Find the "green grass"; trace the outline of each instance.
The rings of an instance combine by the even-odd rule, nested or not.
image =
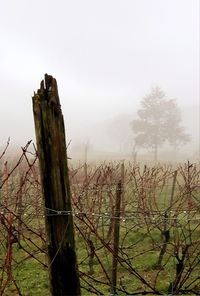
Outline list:
[[[145,284],[134,275],[134,270],[140,275],[153,287],[166,296],[170,283],[174,280],[175,276],[177,260],[174,255],[175,249],[178,253],[180,259],[184,248],[187,244],[191,244],[185,263],[185,269],[182,276],[186,275],[191,265],[194,267],[189,277],[184,283],[183,288],[187,286],[200,275],[200,243],[199,239],[200,231],[200,215],[198,212],[194,214],[188,212],[187,194],[181,196],[177,185],[174,197],[173,212],[168,214],[174,219],[167,221],[167,228],[170,229],[170,239],[167,245],[166,251],[163,257],[161,270],[156,265],[163,243],[162,232],[164,229],[164,212],[170,205],[172,179],[166,187],[159,186],[155,187],[152,180],[145,179],[143,183],[145,192],[135,186],[133,180],[126,185],[124,194],[127,216],[124,222],[121,219],[120,238],[120,247],[119,254],[123,264],[118,263],[118,287],[124,286],[127,291],[132,292],[150,290]],[[86,242],[78,232],[76,232],[76,242],[79,270],[85,274],[81,282],[82,286],[88,286],[83,280],[85,279],[104,295],[109,295],[109,282],[103,269],[104,268],[110,278],[112,267],[112,254],[102,243],[94,232],[90,232],[89,229],[82,220],[75,217],[73,218],[87,238],[91,239],[95,247],[96,255],[93,266],[94,274],[89,278],[88,254],[86,246]],[[28,256],[24,250],[20,249],[14,244],[13,247],[13,257],[12,266],[13,276],[23,296],[49,295],[48,270],[41,265],[38,261]],[[88,190],[87,194],[83,193],[81,201],[83,206],[83,211],[89,212],[91,207],[93,212],[98,213],[109,214],[100,218],[91,215],[90,219],[94,225],[98,222],[97,232],[99,237],[103,239],[109,247],[112,247],[112,240],[107,240],[107,235],[109,227],[110,219],[109,215],[112,215],[111,202],[115,203],[116,186],[112,186],[106,191],[101,191],[100,196],[93,190]],[[27,239],[21,243],[25,249],[43,262],[45,261],[44,253],[38,252],[36,245],[42,247],[42,240],[26,229],[25,232]],[[37,232],[40,227],[44,228],[44,222],[41,213],[35,218],[36,213],[31,206],[26,209],[26,214],[23,218],[29,227]],[[17,295],[16,288],[11,281],[7,286],[4,295]],[[6,241],[0,240],[4,242],[0,246],[0,264],[2,267],[5,257],[5,251]],[[26,197],[27,204],[30,205],[35,196],[33,188]],[[82,296],[94,295],[82,288]],[[195,192],[195,201],[199,200],[199,192]],[[154,217],[147,214],[156,210],[157,212]],[[199,280],[190,287],[197,285],[196,290],[200,285]],[[138,176],[137,185],[142,185],[141,180]],[[96,282],[95,279],[107,283],[101,284]],[[188,224],[187,217],[194,219]],[[3,238],[4,229],[2,228],[0,234]],[[32,239],[36,246],[31,243],[28,238]],[[124,261],[126,260],[130,265],[130,269]],[[77,186],[76,196],[80,193]],[[117,295],[124,295],[120,291]],[[98,257],[101,262],[99,264]],[[142,208],[144,212],[140,211]]]
[[[49,290],[48,279],[47,270],[43,269],[40,264],[36,260],[32,259],[28,260],[27,260],[18,266],[14,271],[14,276],[16,280],[19,284],[22,295],[30,296],[34,296],[41,295],[48,296],[49,294]]]

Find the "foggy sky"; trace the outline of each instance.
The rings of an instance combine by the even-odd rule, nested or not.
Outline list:
[[[0,146],[5,143],[7,137],[11,136],[12,142],[22,145],[28,140],[34,138],[34,132],[31,97],[46,73],[53,75],[58,81],[59,92],[64,115],[68,138],[75,142],[90,138],[94,145],[102,149],[99,138],[102,136],[109,147],[109,135],[106,141],[106,132],[105,123],[112,119],[120,113],[135,114],[141,98],[150,91],[152,86],[158,85],[171,97],[177,99],[190,133],[197,137],[198,130],[199,82],[199,0],[59,0],[55,1],[47,0],[19,0],[15,1],[7,0],[1,2],[0,19],[0,34],[1,38],[0,55],[1,62],[0,73],[0,101],[1,105],[0,122],[1,129],[0,138]]]

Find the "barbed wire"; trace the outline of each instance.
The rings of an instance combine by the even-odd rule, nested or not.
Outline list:
[[[158,219],[167,220],[175,220],[200,221],[200,211],[195,209],[187,210],[183,210],[179,209],[175,210],[163,210],[165,211],[157,210],[148,210],[137,209],[137,207],[134,207],[138,210],[132,211],[120,211],[120,217],[116,216],[113,216],[113,213],[105,212],[104,213],[100,212],[89,211],[65,210],[56,210],[51,208],[45,207],[41,207],[41,210],[45,212],[43,213],[39,214],[37,210],[37,215],[44,217],[47,216],[67,216],[71,215],[75,217],[81,218],[94,216],[98,217],[102,217],[112,219],[125,220],[129,220],[138,218],[138,215],[143,215],[142,219],[143,218],[152,218],[152,220]],[[4,215],[11,212],[8,208],[10,207],[1,205],[0,208],[0,215]],[[34,214],[34,210],[30,213],[23,213],[24,216],[33,216]],[[195,215],[198,215],[199,213],[199,217],[195,217]],[[185,217],[179,217],[183,215]]]

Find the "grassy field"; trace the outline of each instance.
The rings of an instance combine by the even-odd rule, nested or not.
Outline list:
[[[200,230],[199,191],[200,181],[198,165],[187,163],[178,167],[166,166],[147,167],[113,162],[105,163],[96,166],[81,166],[74,168],[70,167],[71,188],[73,211],[68,214],[73,215],[76,235],[76,245],[82,290],[82,295],[109,295],[112,284],[111,277],[113,266],[113,251],[114,229],[115,222],[120,224],[120,234],[118,254],[117,277],[117,295],[132,295],[146,293],[158,295],[175,294],[181,295],[186,294],[198,295],[200,291],[200,242],[199,238]],[[48,269],[46,251],[44,217],[47,213],[43,208],[37,165],[32,159],[27,166],[26,159],[9,175],[11,167],[2,167],[1,187],[0,264],[1,268],[0,277],[1,295],[21,295],[25,296],[44,295],[49,295]],[[121,206],[120,217],[116,218],[115,207],[117,192],[117,183],[121,180]]]

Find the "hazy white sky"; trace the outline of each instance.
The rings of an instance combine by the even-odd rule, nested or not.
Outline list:
[[[90,136],[91,127],[96,127],[99,131],[99,123],[112,118],[119,113],[135,113],[139,105],[140,98],[150,90],[152,86],[159,85],[170,96],[178,98],[178,104],[189,113],[188,122],[191,130],[195,130],[194,119],[198,115],[199,87],[199,0],[56,0],[2,0],[0,14],[0,34],[1,38],[0,49],[0,101],[1,105],[0,122],[1,130],[0,139],[1,146],[10,135],[12,141],[23,145],[26,141],[34,136],[31,95],[38,87],[45,72],[57,78],[60,96],[69,138],[75,139]]]

